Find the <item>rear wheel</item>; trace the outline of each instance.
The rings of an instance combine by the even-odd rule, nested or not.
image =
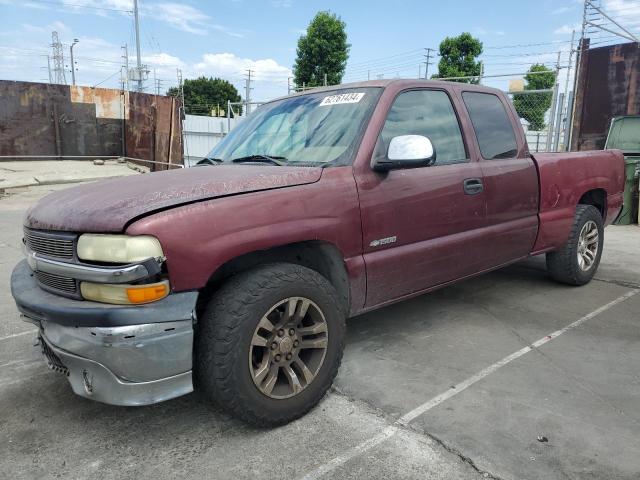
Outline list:
[[[194,364],[196,387],[209,398],[237,417],[258,426],[272,426],[286,423],[301,416],[318,403],[330,386],[337,372],[342,356],[345,327],[345,321],[336,291],[323,276],[305,267],[289,264],[270,264],[234,276],[212,295],[197,326]]]
[[[562,249],[548,253],[546,257],[547,268],[550,275],[556,281],[573,285],[584,285],[592,279],[598,268],[602,252],[604,237],[604,228],[601,214],[596,208],[590,205],[578,205],[573,226],[568,240]]]

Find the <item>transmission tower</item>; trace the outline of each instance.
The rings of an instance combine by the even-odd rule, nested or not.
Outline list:
[[[53,71],[53,79],[54,83],[59,84],[67,84],[65,73],[64,60],[64,52],[62,44],[59,39],[57,31],[52,31],[52,42],[51,46],[53,50],[52,58],[54,66]]]

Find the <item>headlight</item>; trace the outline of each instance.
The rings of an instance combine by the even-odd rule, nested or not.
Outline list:
[[[165,297],[169,294],[169,282],[165,280],[157,283],[138,285],[129,285],[101,284],[86,282],[81,282],[80,287],[81,293],[84,299],[105,303],[126,305],[127,304],[139,304],[150,303],[161,299]]]
[[[160,243],[157,238],[150,236],[135,236],[103,234],[84,234],[79,237],[77,245],[77,257],[83,260],[114,263],[131,263],[141,261],[149,258],[162,257],[163,253]]]

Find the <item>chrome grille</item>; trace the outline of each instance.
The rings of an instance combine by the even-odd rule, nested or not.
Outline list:
[[[75,279],[56,275],[38,271],[34,273],[40,284],[51,289],[68,293],[73,294],[77,292],[77,285]]]
[[[56,354],[43,339],[40,335],[39,342],[41,347],[41,351],[46,360],[48,367],[53,370],[65,374],[63,375],[69,376],[69,372],[68,368],[64,365],[60,359]]]
[[[75,235],[63,233],[59,234],[28,229],[24,228],[24,236],[25,242],[28,249],[42,255],[50,256],[59,258],[70,259],[74,259],[74,247]]]

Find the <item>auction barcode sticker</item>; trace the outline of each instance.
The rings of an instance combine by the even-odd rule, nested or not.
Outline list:
[[[341,104],[357,103],[364,97],[365,93],[364,92],[360,93],[348,93],[328,96],[323,99],[319,106],[323,106]]]

